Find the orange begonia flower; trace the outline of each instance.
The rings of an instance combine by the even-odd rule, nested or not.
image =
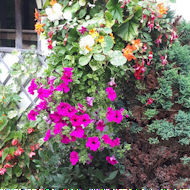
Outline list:
[[[90,35],[94,38],[95,38],[99,36],[98,31],[97,33],[96,29],[91,29],[89,32]]]
[[[35,24],[35,30],[40,36],[40,33],[44,31],[43,26],[45,26],[45,24],[40,24],[42,23],[38,22]]]
[[[132,46],[128,44],[125,49],[122,50],[123,54],[129,62],[130,61],[133,59],[136,60],[136,58],[133,54],[134,49],[133,48]]]
[[[163,14],[167,14],[168,8],[164,7],[164,3],[159,3],[157,6],[158,11],[159,13],[159,17],[162,18]]]
[[[138,50],[141,46],[142,48],[142,44],[140,39],[136,39],[138,40],[133,40],[132,43],[132,47],[134,50]]]
[[[96,42],[103,43],[104,42],[104,38],[105,37],[101,36],[96,40]]]
[[[55,0],[51,0],[50,3],[51,7],[52,6],[56,3],[58,2]]]
[[[36,22],[38,19],[40,22],[41,18],[40,20],[40,15],[38,11],[37,10],[36,8],[35,11],[35,18]]]

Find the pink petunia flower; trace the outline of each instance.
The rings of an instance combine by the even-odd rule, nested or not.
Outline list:
[[[116,146],[119,146],[120,144],[120,138],[115,138],[117,139],[112,140],[110,144],[110,145],[112,148]]]
[[[68,109],[71,108],[71,105],[65,102],[60,102],[60,103],[57,107],[57,113],[62,116],[66,117],[67,115]]]
[[[75,164],[79,161],[79,157],[77,152],[76,151],[72,151],[70,154],[70,161],[72,165],[77,165]]]
[[[82,35],[89,30],[86,29],[88,28],[86,28],[82,26],[80,30],[79,28],[79,31]]]
[[[82,104],[78,103],[78,109],[81,113],[85,113],[87,109],[86,110],[86,106],[85,108]]]
[[[30,86],[28,88],[28,92],[33,95],[34,95],[34,91],[37,90],[38,86],[35,82],[35,79],[32,79]]]
[[[111,101],[114,101],[115,100],[117,96],[113,88],[112,87],[108,87],[107,89],[106,87],[106,90],[108,97]]]
[[[103,120],[99,120],[96,124],[97,131],[98,130],[102,132],[104,129],[105,125]]]
[[[66,144],[68,144],[72,141],[69,139],[70,138],[65,135],[63,135],[61,141],[61,143]]]
[[[38,92],[38,96],[41,100],[45,100],[43,99],[50,97],[48,96],[52,95],[53,91],[52,91],[49,89],[45,89],[42,87],[40,88],[39,88],[37,92]]]
[[[99,138],[95,136],[96,137],[88,137],[86,145],[86,148],[88,148],[89,146],[90,150],[95,151],[100,147],[100,143]]]
[[[115,110],[114,112],[113,121],[117,123],[118,124],[123,120],[123,116],[120,110]]]
[[[56,125],[54,127],[53,131],[55,135],[59,134],[59,132],[60,134],[64,125],[63,123],[56,123]]]
[[[31,110],[28,115],[28,119],[30,120],[34,120],[32,121],[36,120],[36,116],[40,113],[33,111],[35,110]]]
[[[47,101],[45,100],[43,101],[41,101],[37,106],[37,110],[39,111],[43,110],[47,108]]]
[[[51,136],[51,129],[49,129],[46,133],[45,137],[44,138],[45,143],[47,141],[51,138],[52,134]]]
[[[115,157],[114,154],[112,157],[108,156],[106,158],[107,162],[111,164],[112,165],[114,165],[118,163],[118,162]]]
[[[84,133],[84,129],[80,126],[79,127],[75,127],[77,128],[72,132],[71,132],[70,136],[72,136],[78,138],[83,138]]]
[[[108,107],[107,110],[107,115],[106,116],[109,122],[112,122],[114,118],[114,114],[115,116],[113,109],[114,108]]]
[[[91,120],[89,115],[87,114],[82,115],[80,116],[81,124],[85,127],[86,127],[90,124],[92,120]]]
[[[92,107],[93,105],[94,97],[86,97],[86,102],[89,107]]]
[[[53,112],[55,113],[49,114],[50,121],[51,119],[54,123],[58,123],[62,121],[62,119],[61,115],[58,114],[58,112]]]
[[[103,139],[105,144],[111,144],[112,141],[110,137],[108,137],[110,136],[106,134],[102,136],[102,140]]]
[[[81,121],[80,116],[76,115],[73,115],[70,119],[70,121],[72,125],[73,126],[78,127],[76,126],[81,126]]]

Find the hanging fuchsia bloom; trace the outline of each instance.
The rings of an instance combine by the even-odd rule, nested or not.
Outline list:
[[[124,0],[124,2],[121,6],[121,8],[124,8],[127,4],[128,3],[132,0]]]
[[[34,95],[34,91],[37,90],[38,86],[35,82],[35,79],[32,79],[30,86],[28,88],[28,92],[33,95]]]
[[[31,110],[28,115],[28,119],[31,120],[36,120],[36,116],[40,113],[33,111],[35,110]]]
[[[164,67],[168,62],[167,59],[167,55],[163,56],[161,56],[161,62]]]
[[[158,39],[156,39],[155,43],[156,43],[158,47],[162,42],[162,35],[159,35]]]
[[[108,82],[108,86],[113,87],[117,87],[117,84],[115,82],[115,78],[111,78],[111,80],[112,81]]]
[[[49,129],[46,133],[45,137],[44,138],[45,143],[47,141],[51,138],[52,134],[51,136],[51,129]]]
[[[79,28],[79,31],[83,36],[85,32],[88,32],[87,28],[86,28],[82,26],[80,30]]]
[[[63,135],[61,141],[61,143],[66,144],[68,144],[72,141],[69,139],[70,138],[65,135]]]
[[[110,136],[106,134],[102,136],[102,140],[103,139],[105,144],[111,144],[112,141],[110,137],[108,137]]]
[[[66,117],[68,112],[68,109],[71,108],[71,105],[65,102],[60,102],[60,103],[57,107],[57,113],[62,116]]]
[[[37,106],[37,110],[39,111],[43,110],[47,108],[47,101],[45,100],[43,101],[41,101]]]
[[[75,127],[77,128],[72,132],[71,132],[70,136],[72,136],[76,138],[83,138],[84,134],[84,130],[80,125],[79,127]]]
[[[85,127],[86,127],[93,121],[89,118],[91,117],[87,114],[82,115],[80,116],[81,124]]]
[[[106,158],[107,162],[111,164],[112,165],[114,165],[118,163],[118,162],[115,157],[114,154],[112,157],[108,156]]]
[[[37,92],[38,92],[38,97],[42,100],[44,100],[44,98],[48,98],[51,94],[52,96],[53,91],[52,91],[49,89],[45,89],[42,87],[40,88],[39,88]]]
[[[88,106],[91,107],[93,106],[94,97],[86,97],[86,101]]]
[[[77,165],[75,164],[79,161],[79,157],[77,152],[76,151],[72,151],[70,154],[70,161],[72,165]]]
[[[103,120],[99,120],[96,124],[97,131],[98,130],[102,132],[104,129],[105,125]]]
[[[100,143],[99,138],[95,136],[96,137],[88,137],[86,145],[86,148],[88,148],[89,146],[90,150],[95,151],[100,147]]]
[[[87,162],[85,163],[89,165],[92,161],[93,157],[89,152],[88,154],[89,160],[85,161]]]
[[[106,90],[108,97],[111,101],[114,101],[117,96],[113,88],[112,87],[108,87],[107,89],[106,87]]]
[[[53,131],[56,136],[58,134],[61,133],[62,129],[64,125],[63,123],[57,123],[54,127]]]

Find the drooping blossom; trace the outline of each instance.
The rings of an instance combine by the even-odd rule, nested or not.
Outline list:
[[[1,168],[0,171],[0,175],[4,175],[6,172],[7,171],[6,168]]]
[[[98,130],[102,132],[104,129],[105,125],[103,120],[99,120],[96,124],[97,131]]]
[[[155,43],[157,44],[158,48],[159,46],[162,42],[162,35],[158,35],[160,36],[156,39]]]
[[[30,120],[34,120],[32,121],[36,120],[36,116],[40,113],[33,111],[35,110],[31,110],[28,115],[28,119]]]
[[[77,126],[75,130],[71,132],[70,136],[72,136],[76,138],[83,138],[84,134],[84,129],[80,126],[78,126],[78,128]]]
[[[147,100],[147,105],[149,105],[153,103],[154,101],[154,99],[150,98]]]
[[[65,144],[69,144],[71,142],[71,138],[70,140],[69,137],[65,135],[63,135],[61,141],[61,143]]]
[[[110,81],[109,83],[108,81],[108,86],[113,87],[117,87],[117,84],[115,82],[115,78],[111,78]]]
[[[86,28],[82,26],[80,30],[79,28],[79,32],[83,35],[86,33],[84,32],[88,32],[87,28]]]
[[[168,62],[167,59],[167,55],[159,57],[161,58],[161,62],[164,67]]]
[[[34,95],[34,91],[37,90],[38,86],[35,82],[35,79],[32,79],[30,86],[28,88],[28,92],[32,95]]]
[[[106,87],[106,90],[108,97],[111,101],[114,101],[115,100],[117,96],[113,88],[112,87],[108,87],[107,89]]]
[[[76,151],[72,151],[70,154],[70,161],[72,165],[77,165],[75,164],[79,161],[79,157],[77,152]]]
[[[118,163],[118,162],[115,157],[114,154],[112,157],[108,156],[106,158],[107,162],[111,164],[112,165],[114,165]]]
[[[86,145],[86,148],[90,148],[90,150],[95,151],[100,147],[100,143],[99,138],[95,136],[96,137],[88,137]]]
[[[14,152],[14,156],[20,156],[23,152],[24,154],[24,150],[20,147]]]
[[[13,146],[17,145],[19,141],[17,139],[13,139],[11,143]]]
[[[52,134],[51,136],[51,129],[49,129],[46,133],[45,137],[44,138],[45,143],[47,141],[51,138]]]
[[[8,162],[9,161],[13,159],[15,159],[13,158],[15,157],[10,154],[8,154],[5,160]]]
[[[93,105],[94,97],[86,97],[86,102],[89,107],[92,107]]]

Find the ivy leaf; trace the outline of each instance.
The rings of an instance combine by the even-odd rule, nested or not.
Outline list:
[[[87,65],[90,61],[92,56],[92,54],[84,56],[83,56],[79,58],[79,63],[82,67],[83,66]]]
[[[103,46],[103,50],[106,52],[110,50],[113,46],[113,41],[111,37],[110,36],[106,36],[104,39]]]
[[[114,19],[115,19],[120,23],[124,22],[123,21],[123,9],[121,8],[121,4],[117,1],[119,0],[109,0],[106,6],[106,7],[111,14],[112,14],[113,18]]]
[[[126,59],[123,55],[119,50],[113,51],[113,54],[111,56],[111,58],[110,63],[115,66],[121,66],[126,63],[127,60]]]
[[[101,54],[94,54],[93,57],[96,61],[104,61],[105,60],[105,56]]]
[[[117,31],[118,36],[122,38],[123,40],[128,41],[132,41],[137,35],[138,37],[138,28],[139,24],[136,24],[136,23],[132,21],[127,21],[129,22],[123,23],[118,29],[118,33]]]

